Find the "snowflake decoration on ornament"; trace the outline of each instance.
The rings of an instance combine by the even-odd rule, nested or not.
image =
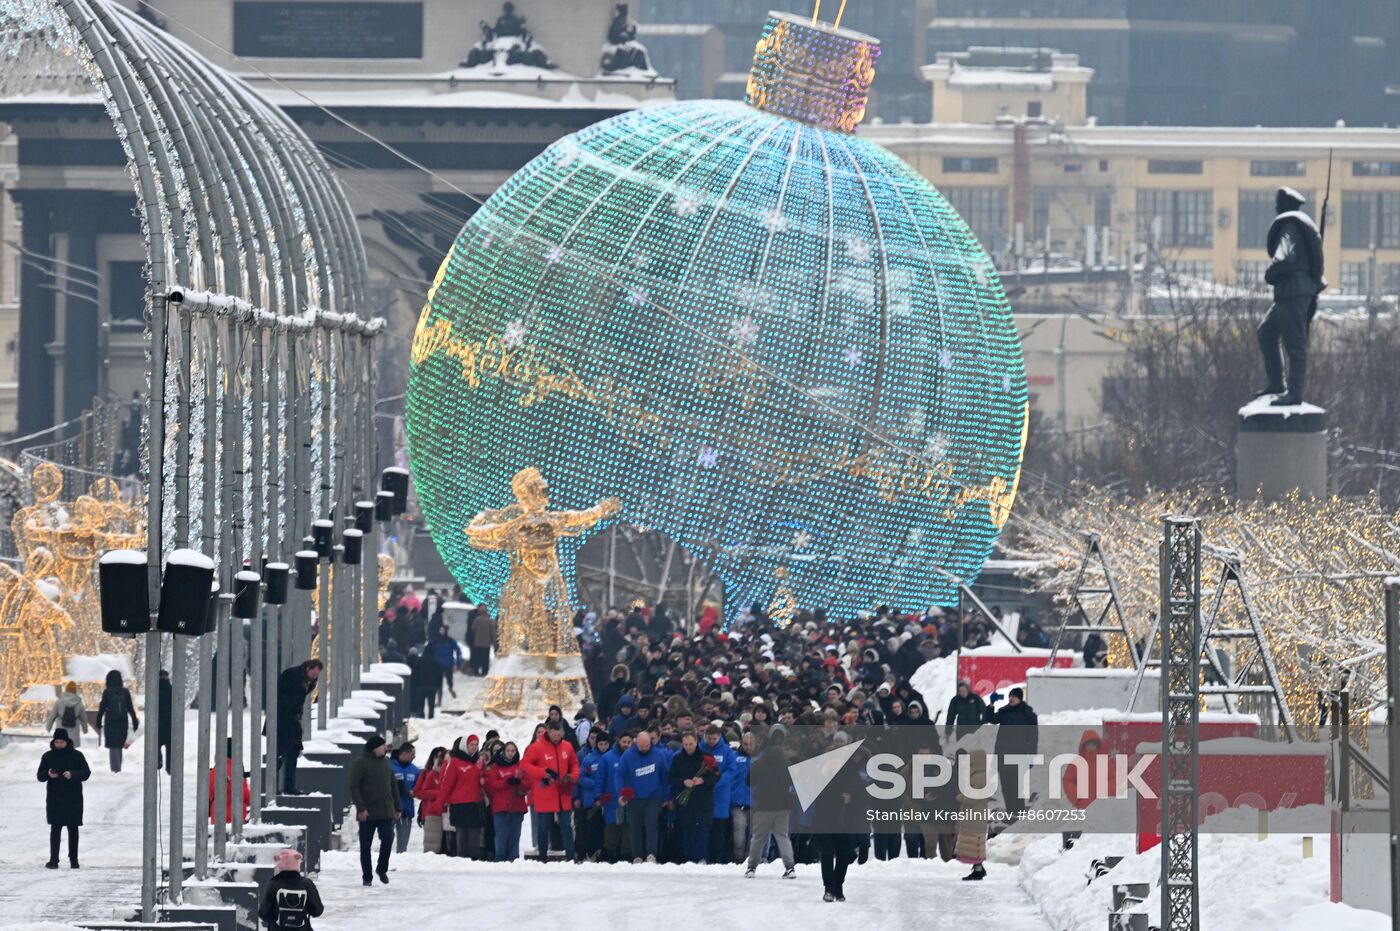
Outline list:
[[[701,203],[698,197],[690,193],[684,193],[677,196],[672,205],[672,210],[678,217],[687,218],[695,215],[700,211]]]
[[[856,237],[849,240],[846,247],[846,256],[858,264],[863,264],[869,261],[872,255],[872,249],[868,242],[862,238]]]
[[[933,435],[928,441],[925,446],[925,455],[930,458],[936,460],[942,460],[947,452],[947,439],[941,432]]]
[[[713,468],[717,465],[718,457],[718,450],[712,447],[705,446],[700,448],[696,461],[698,466],[705,468]]]
[[[779,233],[789,229],[790,222],[777,207],[764,210],[760,221],[762,226],[771,233]]]
[[[760,329],[758,323],[750,316],[746,316],[733,320],[728,332],[729,337],[737,346],[746,347],[752,345],[757,341]]]
[[[546,260],[548,264],[553,265],[560,263],[563,259],[565,254],[563,249],[558,244],[550,247],[546,255]]]
[[[558,145],[557,150],[556,165],[560,167],[566,167],[572,165],[579,158],[581,153],[577,143],[570,139],[566,139]]]
[[[640,269],[646,267],[650,262],[650,257],[644,253],[638,252],[631,257],[629,261],[632,267]]]
[[[858,367],[862,364],[863,358],[863,354],[861,350],[855,347],[849,347],[843,352],[843,357],[848,366],[854,368]]]
[[[648,302],[649,294],[645,288],[636,287],[629,290],[627,297],[628,302],[634,306],[640,306]]]
[[[523,344],[528,333],[526,325],[523,319],[517,319],[507,325],[501,337],[503,343],[507,348],[516,349]]]
[[[791,539],[791,546],[795,549],[799,550],[807,548],[812,543],[812,536],[809,531],[803,529],[796,532]]]
[[[950,349],[944,348],[939,352],[939,364],[941,368],[948,369],[952,368],[953,362],[953,357]]]
[[[1009,373],[1004,373],[1002,376],[1002,387],[1003,391],[1010,392],[1012,388],[1012,379]]]

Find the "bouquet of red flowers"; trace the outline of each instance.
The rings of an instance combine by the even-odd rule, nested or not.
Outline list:
[[[635,790],[630,787],[623,787],[620,791],[619,795],[621,803],[624,804],[635,797]]]
[[[701,769],[701,778],[706,774],[717,772],[717,764],[712,756],[707,755],[703,757]],[[683,806],[687,805],[695,786],[686,786],[677,797],[677,801],[679,805]]]
[[[597,805],[602,806],[606,806],[612,802],[613,798],[612,793],[606,792],[598,793],[596,800]],[[629,790],[624,790],[625,792]]]

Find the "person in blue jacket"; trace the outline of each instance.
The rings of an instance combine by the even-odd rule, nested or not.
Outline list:
[[[615,740],[624,733],[638,729],[641,725],[641,719],[635,714],[636,703],[631,695],[625,695],[619,700],[617,711],[612,718],[608,730]]]
[[[711,723],[706,729],[699,749],[713,758],[718,769],[719,778],[714,788],[713,814],[707,846],[706,862],[714,864],[734,862],[730,852],[731,840],[731,803],[734,751],[724,739],[720,727]]]
[[[659,847],[659,818],[663,804],[668,800],[670,792],[669,773],[671,756],[663,749],[653,745],[651,732],[644,730],[638,733],[632,746],[622,756],[619,762],[619,801],[626,809],[625,817],[629,823],[632,843],[633,862],[656,863]]]
[[[749,811],[751,806],[750,771],[754,746],[754,736],[752,732],[747,732],[742,735],[739,748],[734,752],[730,774],[730,812],[733,861],[738,862],[744,859],[748,850]]]
[[[623,814],[624,810],[619,801],[621,788],[619,766],[623,754],[632,746],[633,736],[628,732],[618,737],[616,744],[607,752],[600,770],[600,788],[597,800],[601,806],[603,818],[603,841],[600,857],[604,862],[615,863],[621,860],[625,862],[631,860],[631,840]]]
[[[594,747],[585,752],[580,763],[580,773],[577,789],[579,800],[579,829],[575,832],[578,840],[577,853],[592,862],[596,862],[602,849],[604,822],[603,806],[599,801],[599,795],[603,792],[608,768],[613,764],[609,757],[612,746],[612,737],[599,729],[589,734]]]
[[[401,793],[402,817],[395,823],[396,835],[396,852],[406,853],[414,821],[415,807],[413,793],[420,771],[413,762],[416,755],[416,749],[412,743],[404,743],[393,752],[391,760],[391,768]]]
[[[438,699],[441,704],[441,691],[444,687],[455,699],[454,674],[464,658],[460,644],[449,634],[447,626],[443,625],[438,627],[428,648],[442,671]]]

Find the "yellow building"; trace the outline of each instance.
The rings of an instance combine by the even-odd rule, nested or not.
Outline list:
[[[1325,248],[1330,300],[1393,296],[1400,291],[1400,130],[1385,128],[1103,127],[1084,117],[1086,91],[1093,74],[1072,55],[1037,49],[976,49],[945,56],[923,70],[933,85],[933,123],[865,126],[861,133],[898,153],[933,183],[962,214],[1004,271],[1115,272],[1124,299],[1115,309],[1135,313],[1144,280],[1164,269],[1183,278],[1251,288],[1262,287],[1265,233],[1274,214],[1273,195],[1280,184],[1307,194],[1309,212],[1319,214],[1331,161],[1332,179]]]

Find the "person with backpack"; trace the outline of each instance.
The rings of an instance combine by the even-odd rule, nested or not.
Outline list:
[[[68,681],[58,696],[45,725],[45,730],[61,727],[68,732],[73,747],[78,748],[81,744],[81,732],[91,730],[84,705],[76,682]]]
[[[54,731],[49,750],[40,759],[37,772],[38,781],[46,783],[46,818],[50,828],[50,858],[46,865],[48,869],[58,869],[58,855],[62,829],[68,828],[68,854],[71,869],[78,869],[79,828],[83,817],[83,783],[90,777],[90,769],[83,754],[71,745],[67,731],[61,727]]]
[[[258,915],[269,929],[296,929],[300,931],[313,931],[310,919],[323,915],[324,907],[315,883],[301,873],[302,855],[294,849],[286,848],[272,858],[277,869],[265,889]]]
[[[95,725],[102,743],[108,748],[110,769],[114,774],[121,771],[124,750],[131,744],[128,738],[130,732],[139,729],[139,721],[130,692],[124,685],[120,672],[110,669],[106,676],[106,685],[97,712]],[[127,724],[129,719],[131,727],[129,732]]]

